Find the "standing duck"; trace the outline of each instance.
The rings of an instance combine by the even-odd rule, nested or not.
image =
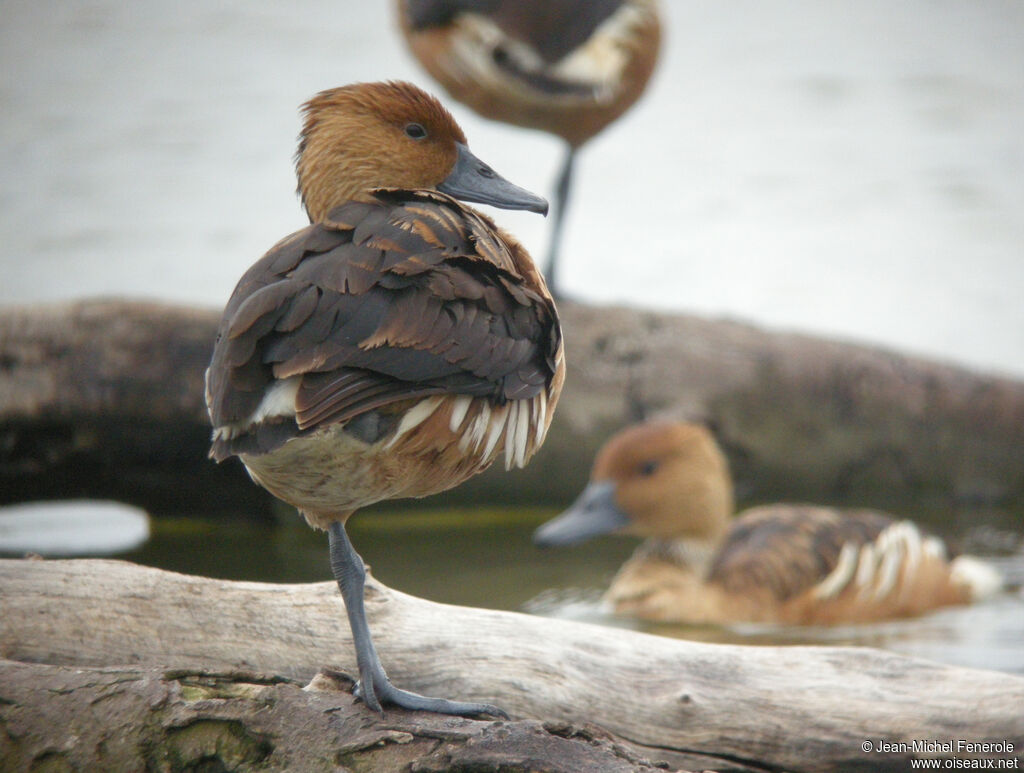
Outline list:
[[[411,84],[394,82],[358,84],[323,92],[308,102],[296,161],[299,191],[312,224],[282,240],[243,275],[224,310],[206,380],[206,400],[214,429],[211,456],[218,461],[237,455],[257,483],[300,510],[312,527],[328,531],[332,571],[343,596],[355,646],[359,674],[356,695],[378,712],[382,703],[459,715],[505,713],[491,705],[425,697],[393,687],[383,670],[370,635],[364,607],[365,566],[346,535],[345,523],[356,509],[384,499],[425,496],[454,487],[503,456],[506,467],[523,466],[543,442],[564,378],[563,348],[555,305],[527,252],[489,218],[459,200],[545,213],[546,201],[506,181],[469,151],[464,133],[438,101]]]
[[[557,295],[557,258],[577,150],[632,106],[644,90],[654,70],[660,46],[661,28],[656,0],[399,0],[400,25],[413,53],[431,75],[455,98],[484,117],[555,134],[568,144],[558,182],[547,268],[548,282]]]
[[[538,545],[568,545],[599,534],[620,533],[647,537],[614,578],[605,598],[617,614],[657,621],[724,624],[742,622],[797,624],[841,624],[914,616],[936,608],[967,603],[996,591],[1001,583],[994,569],[966,555],[949,560],[946,547],[939,538],[922,533],[913,523],[868,510],[839,510],[811,505],[779,504],[753,508],[733,518],[733,492],[727,461],[709,431],[700,425],[670,422],[651,422],[629,427],[611,438],[597,454],[589,484],[569,510],[540,527],[533,536]]]

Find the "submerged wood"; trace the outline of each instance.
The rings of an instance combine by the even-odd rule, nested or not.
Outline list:
[[[709,420],[729,457],[742,499],[784,499],[887,507],[989,505],[1020,510],[1024,499],[1024,383],[882,350],[797,335],[767,332],[746,324],[683,315],[561,302],[569,369],[564,394],[547,442],[531,465],[520,471],[491,470],[431,502],[564,505],[585,483],[594,451],[614,431],[639,418],[658,415]],[[210,432],[203,399],[203,375],[212,347],[219,312],[145,302],[93,300],[70,304],[0,309],[0,503],[53,497],[86,496],[120,499],[155,512],[245,513],[258,518],[270,515],[271,499],[250,481],[239,463],[212,464],[206,457]]]
[[[703,644],[514,613],[440,605],[405,595],[370,581],[366,607],[382,659],[396,684],[419,692],[497,703],[519,720],[536,720],[551,736],[573,735],[583,724],[600,726],[625,744],[623,754],[636,769],[644,758],[702,770],[906,770],[911,752],[863,753],[865,740],[897,744],[921,739],[1007,742],[1018,757],[1024,749],[1024,679],[1006,674],[953,667],[868,649],[817,647],[757,647]],[[123,678],[149,711],[163,694],[176,691],[183,729],[199,718],[235,722],[239,739],[275,737],[250,709],[279,701],[295,713],[294,742],[318,732],[317,722],[305,729],[300,718],[339,710],[341,728],[331,741],[367,733],[409,732],[407,723],[421,720],[392,710],[382,720],[343,694],[329,699],[283,687],[275,679],[307,681],[325,666],[353,671],[354,659],[342,603],[333,583],[281,585],[211,580],[105,560],[47,561],[0,561],[0,654],[13,661],[97,669],[98,698],[122,689],[102,685]],[[42,674],[39,690],[28,688],[17,663],[0,664],[0,714],[9,735],[27,734],[10,705],[30,705],[40,718],[52,694],[42,686],[75,681],[67,670]],[[499,738],[502,733],[539,733],[537,724],[482,722],[489,729],[465,730],[477,737]],[[251,711],[231,715],[217,699],[236,682]],[[194,675],[202,669],[226,672],[222,679]],[[166,669],[182,669],[192,682],[167,674]],[[529,759],[509,760],[509,768],[529,767]],[[233,676],[238,669],[274,677]],[[188,685],[196,687],[184,704],[179,699]],[[470,726],[456,719],[455,735]],[[62,724],[49,732],[66,735]]]

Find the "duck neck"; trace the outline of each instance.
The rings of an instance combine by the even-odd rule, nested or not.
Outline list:
[[[666,561],[686,569],[701,578],[706,577],[712,561],[720,548],[722,540],[720,536],[711,537],[693,537],[670,539],[650,538],[637,549],[642,557]]]
[[[369,190],[354,179],[347,167],[343,164],[318,161],[316,152],[307,152],[300,157],[297,164],[298,182],[298,191],[311,222],[323,222],[332,209],[350,200],[371,200],[372,196]]]

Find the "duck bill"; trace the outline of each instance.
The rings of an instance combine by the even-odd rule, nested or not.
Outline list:
[[[510,210],[526,210],[546,215],[548,211],[548,203],[545,199],[517,186],[500,176],[488,165],[479,159],[463,144],[459,142],[457,161],[451,173],[436,189],[464,202],[483,204]]]
[[[629,525],[629,518],[615,503],[615,485],[608,481],[590,482],[570,508],[555,518],[539,527],[533,534],[533,540],[535,544],[542,547],[563,546],[575,544],[594,537],[619,531]]]

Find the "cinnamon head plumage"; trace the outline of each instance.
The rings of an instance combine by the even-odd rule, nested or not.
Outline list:
[[[564,377],[563,349],[556,310],[543,280],[523,247],[484,215],[461,201],[546,213],[546,201],[506,181],[469,151],[464,133],[438,101],[409,83],[355,84],[319,94],[304,106],[305,119],[296,160],[299,190],[312,224],[279,242],[241,278],[225,309],[206,379],[207,403],[214,428],[211,456],[218,461],[238,455],[255,481],[300,510],[312,526],[328,530],[332,568],[346,603],[360,672],[359,695],[378,711],[381,702],[458,714],[502,713],[491,705],[426,698],[393,687],[384,673],[371,640],[362,603],[364,569],[344,530],[345,521],[357,508],[386,499],[423,496],[452,488],[502,457],[507,467],[524,465],[544,440]]]

